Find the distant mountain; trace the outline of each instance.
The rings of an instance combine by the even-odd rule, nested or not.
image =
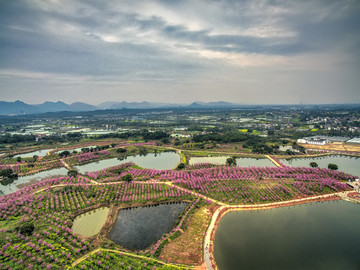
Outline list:
[[[35,113],[36,111],[36,109],[31,105],[25,103],[21,101],[18,100],[14,102],[10,102],[0,101],[0,115],[11,115],[13,114],[17,115],[27,113]]]
[[[206,109],[217,108],[232,108],[240,106],[240,105],[222,101],[218,102],[195,102],[189,105],[180,104],[160,103],[150,103],[145,101],[141,102],[106,102],[96,106],[80,102],[76,102],[69,105],[61,101],[56,102],[52,102],[48,101],[41,104],[35,104],[33,105],[24,103],[24,102],[18,100],[14,102],[10,102],[0,101],[0,115],[13,115],[30,114],[52,112],[70,111],[74,112],[87,111],[92,111],[101,109],[105,110],[110,109],[147,109],[170,108],[186,108],[193,109],[202,108]]]
[[[53,112],[62,111],[66,111],[70,110],[70,106],[61,101],[55,102],[48,102],[48,101],[38,105],[34,105],[38,111],[39,112],[43,113],[44,112]]]
[[[95,106],[91,105],[85,103],[77,102],[70,105],[60,101],[56,102],[45,102],[41,104],[37,104],[31,105],[18,100],[14,102],[10,102],[0,101],[0,115],[16,115],[27,114],[44,113],[49,112],[72,111],[89,111],[99,109]]]
[[[194,102],[187,107],[191,108],[223,108],[238,107],[239,105],[232,103],[221,101],[217,102],[207,102],[209,103],[201,102]]]
[[[87,104],[85,103],[79,102],[75,102],[70,105],[71,110],[74,111],[91,111],[99,109],[96,106]]]

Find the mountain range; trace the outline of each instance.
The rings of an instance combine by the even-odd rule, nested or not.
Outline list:
[[[76,102],[71,104],[67,104],[61,101],[56,102],[52,102],[48,101],[41,104],[28,104],[18,100],[13,102],[0,101],[0,115],[11,115],[34,114],[38,114],[42,113],[51,112],[71,111],[75,112],[114,109],[145,109],[168,108],[195,108],[193,109],[202,108],[226,108],[237,107],[241,105],[239,105],[227,102],[222,101],[218,102],[211,102],[207,103],[203,102],[194,102],[190,104],[178,104],[162,103],[136,102],[108,102],[102,103],[97,106],[92,105],[80,102]]]

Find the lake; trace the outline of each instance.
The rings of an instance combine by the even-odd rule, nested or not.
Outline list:
[[[359,244],[360,240],[360,205],[342,201],[315,203],[268,210],[254,211],[232,212],[225,215],[221,220],[215,235],[215,259],[220,270],[247,269],[287,269],[336,270],[340,269],[355,270],[360,268]]]
[[[9,181],[5,186],[4,183],[6,182],[0,182],[0,191],[2,191],[4,195],[5,194],[9,194],[18,190],[19,188],[17,187],[18,185],[27,183],[33,181],[40,181],[46,179],[64,176],[68,176],[67,175],[68,170],[65,168],[56,168],[58,169],[47,170],[49,171],[44,171],[34,174],[25,176],[21,176],[16,179]]]
[[[109,212],[109,208],[105,207],[102,207],[78,216],[75,218],[73,223],[72,230],[75,233],[85,237],[91,237],[99,233],[101,230],[107,219]]]
[[[143,168],[162,170],[172,169],[175,168],[180,161],[180,157],[177,153],[173,152],[164,152],[162,153],[149,153],[144,156],[137,155],[135,156],[129,156],[121,160],[115,158],[103,160],[98,161],[83,165],[78,166],[74,166],[74,168],[83,174],[89,172],[101,170],[110,167],[125,163],[132,162],[139,166]]]
[[[148,207],[140,207],[120,210],[113,228],[108,237],[114,242],[126,248],[130,249],[141,250],[145,249],[162,237],[166,233],[170,231],[181,212],[188,206],[188,203],[170,203],[166,204],[162,204]]]
[[[265,158],[236,158],[236,160],[237,166],[242,167],[258,166],[259,167],[276,167],[269,159]],[[221,156],[219,157],[192,157],[189,161],[189,165],[192,165],[198,163],[208,163],[220,165],[225,165],[226,163],[227,158],[230,158],[227,156]]]
[[[65,151],[69,151],[71,154],[74,150],[75,151],[79,153],[81,152],[81,149],[86,148],[90,149],[91,148],[95,148],[98,146],[94,145],[90,145],[92,146],[87,146],[76,148],[61,150],[56,151],[56,153],[59,153]]]
[[[287,166],[304,167],[310,167],[310,162],[316,162],[320,168],[327,168],[329,163],[332,163],[338,165],[338,170],[341,171],[351,174],[355,176],[360,176],[360,158],[345,156],[324,156],[326,157],[311,158],[285,159],[283,159],[279,160]]]
[[[236,158],[236,160],[237,166],[242,167],[248,167],[252,166],[263,167],[276,167],[276,165],[266,158],[257,158],[259,159],[253,158]]]
[[[23,158],[32,157],[35,155],[39,156],[37,157],[42,157],[46,155],[46,153],[50,151],[54,149],[44,149],[40,150],[27,153],[15,155],[14,158],[21,157]]]

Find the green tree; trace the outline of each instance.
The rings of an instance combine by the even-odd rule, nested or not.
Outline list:
[[[141,147],[139,150],[139,155],[142,156],[146,156],[148,152],[146,148],[145,147]]]
[[[128,182],[128,183],[132,181],[133,179],[132,175],[131,174],[127,174],[121,178],[123,179],[121,180]]]
[[[25,235],[23,236],[28,236],[32,235],[33,231],[34,231],[35,227],[32,221],[27,221],[29,222],[24,222],[19,229],[20,234]]]
[[[234,157],[229,157],[228,159],[227,157],[226,163],[230,166],[236,166],[236,158]]]
[[[72,175],[73,177],[77,176],[78,172],[77,170],[68,170],[67,175],[71,177]]]
[[[127,150],[124,148],[119,148],[115,151],[118,153],[125,153]]]
[[[62,157],[66,157],[70,155],[71,153],[67,150],[64,151],[58,154],[60,158],[61,157],[62,159]]]
[[[10,167],[9,169],[4,169],[0,171],[0,176],[5,177],[11,177],[13,175],[13,171]]]
[[[185,168],[185,164],[183,163],[179,163],[177,167],[177,169],[179,169],[180,170]]]
[[[328,169],[335,170],[339,169],[337,168],[339,167],[335,164],[330,163],[329,165],[328,163]]]
[[[313,169],[314,168],[318,167],[318,164],[315,162],[311,162],[310,165]]]

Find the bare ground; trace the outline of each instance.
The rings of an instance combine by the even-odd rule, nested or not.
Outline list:
[[[299,144],[302,146],[308,149],[330,150],[339,151],[359,152],[360,152],[360,145],[355,144],[351,144],[339,142],[334,142],[336,143],[330,143],[325,145],[321,145],[303,144]]]
[[[183,264],[192,265],[199,265],[197,269],[207,269],[205,268],[201,268],[202,261],[203,239],[205,232],[210,221],[212,215],[211,210],[208,206],[203,206],[197,211],[187,223],[187,227],[182,235],[177,238],[165,246],[161,252],[159,258],[167,262],[179,263]]]

